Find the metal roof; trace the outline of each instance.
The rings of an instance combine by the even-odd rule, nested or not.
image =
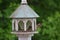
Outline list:
[[[20,5],[12,14],[10,17],[11,18],[33,18],[40,17],[35,13],[37,12],[33,12],[35,11],[27,5]]]

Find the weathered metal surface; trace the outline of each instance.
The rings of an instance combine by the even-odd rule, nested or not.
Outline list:
[[[40,17],[36,14],[37,13],[33,11],[35,10],[33,10],[27,5],[20,5],[12,14],[10,17],[11,18],[33,18]]]

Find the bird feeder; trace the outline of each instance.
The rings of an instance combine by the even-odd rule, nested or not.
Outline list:
[[[36,31],[37,28],[36,23],[36,18],[39,17],[36,13],[36,11],[35,13],[33,9],[32,11],[32,7],[31,9],[27,3],[27,0],[21,0],[21,5],[14,11],[10,17],[11,19],[12,17],[12,32],[10,33],[15,34],[16,34],[16,35],[18,38],[18,40],[31,40],[31,38],[35,33],[39,33],[37,32]]]

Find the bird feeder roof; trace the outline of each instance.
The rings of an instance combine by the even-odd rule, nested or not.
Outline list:
[[[35,11],[26,4],[24,5],[21,4],[12,14],[10,17],[11,18],[34,18],[39,17],[36,12],[33,12]]]

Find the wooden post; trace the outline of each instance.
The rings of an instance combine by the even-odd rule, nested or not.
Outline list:
[[[34,21],[32,21],[32,31],[34,31]]]
[[[26,31],[27,30],[26,25],[26,21],[24,21],[24,31]]]
[[[31,40],[32,35],[20,35],[19,37],[18,35],[18,40]]]
[[[35,24],[35,31],[37,29],[36,20],[37,19],[34,20]]]
[[[12,20],[12,31],[14,31],[14,20]]]
[[[18,23],[16,19],[15,22],[15,30],[18,31]]]

